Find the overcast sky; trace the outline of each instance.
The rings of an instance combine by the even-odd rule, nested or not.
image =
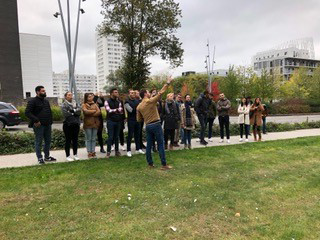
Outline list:
[[[177,0],[180,4],[183,16],[181,20],[182,26],[177,33],[182,42],[184,50],[184,66],[173,71],[174,75],[179,75],[184,71],[190,71],[205,72],[204,60],[207,53],[206,43],[208,38],[212,46],[216,44],[216,62],[215,69],[228,68],[230,64],[239,65],[250,65],[252,56],[257,52],[267,50],[286,41],[308,37],[313,37],[316,51],[316,58],[320,59],[320,0],[222,0]],[[57,0],[18,0],[19,24],[19,32],[47,35],[51,36],[53,71],[60,72],[67,69],[67,59],[60,19],[54,18],[52,14],[59,10]],[[95,53],[95,28],[102,21],[100,0],[86,0],[82,6],[86,13],[81,16],[76,72],[90,74],[96,74]],[[152,74],[162,73],[169,70],[169,66],[159,58],[151,58],[152,66]],[[78,0],[69,0],[75,4]],[[67,0],[61,0],[64,4]]]

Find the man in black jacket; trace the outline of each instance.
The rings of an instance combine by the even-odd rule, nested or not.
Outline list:
[[[108,132],[107,149],[107,156],[105,157],[109,158],[111,154],[111,148],[113,141],[115,145],[115,155],[117,156],[121,156],[120,152],[119,151],[119,134],[121,125],[121,121],[123,121],[123,116],[124,110],[122,105],[119,99],[119,93],[117,89],[113,87],[110,92],[110,97],[111,98],[106,101],[105,102],[105,106],[107,113],[107,128]]]
[[[128,157],[132,157],[131,149],[131,145],[132,137],[134,136],[135,143],[136,147],[136,152],[141,154],[145,154],[144,153],[141,148],[140,143],[140,130],[141,124],[137,121],[136,116],[136,109],[140,102],[137,98],[136,100],[136,94],[134,90],[130,89],[129,92],[129,96],[124,105],[127,112],[128,133],[127,140],[127,155]]]
[[[197,114],[200,124],[201,128],[200,133],[200,144],[205,145],[206,145],[209,143],[204,140],[208,114],[209,104],[210,98],[209,100],[209,95],[208,91],[205,91],[204,93],[200,95],[200,96],[196,101],[195,106],[195,110]]]
[[[31,128],[33,128],[35,135],[35,149],[39,164],[44,164],[47,160],[49,162],[56,161],[56,159],[50,156],[51,133],[52,127],[52,116],[51,109],[49,101],[45,99],[46,95],[45,87],[41,86],[35,87],[36,97],[31,99],[28,103],[26,108],[25,115],[30,119],[29,126]],[[44,160],[41,151],[43,138],[44,140],[44,152],[45,156]]]

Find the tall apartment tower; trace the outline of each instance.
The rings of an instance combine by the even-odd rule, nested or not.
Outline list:
[[[96,31],[96,57],[97,79],[97,90],[105,93],[104,86],[111,86],[114,84],[110,82],[109,83],[108,78],[109,74],[115,71],[121,67],[122,59],[126,51],[126,47],[120,42],[118,40],[116,36],[100,36]]]
[[[21,67],[20,52],[19,33],[18,24],[17,1],[15,0],[1,0],[0,9],[0,101],[3,101],[16,103],[20,102],[23,98],[23,91],[22,78]]]

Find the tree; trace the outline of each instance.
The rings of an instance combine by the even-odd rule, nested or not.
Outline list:
[[[175,35],[176,31],[181,25],[178,18],[181,17],[181,11],[178,4],[171,0],[102,0],[102,3],[104,20],[99,29],[102,35],[115,35],[129,49],[123,60],[123,66],[120,72],[126,87],[139,89],[144,86],[149,75],[150,64],[147,57],[159,54],[163,60],[168,61],[172,67],[179,67],[182,63],[183,50],[179,39]]]
[[[319,100],[320,98],[320,67],[318,67],[313,71],[312,81],[310,81],[309,90],[310,88],[310,97],[311,99],[315,99]]]
[[[225,94],[226,97],[232,101],[233,101],[238,97],[239,97],[241,89],[241,83],[234,69],[234,66],[230,66],[227,76],[220,82],[220,91]]]

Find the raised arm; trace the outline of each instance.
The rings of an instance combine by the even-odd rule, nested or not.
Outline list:
[[[150,101],[151,103],[155,103],[160,100],[161,95],[165,92],[172,81],[173,80],[171,76],[167,79],[166,85],[165,83],[161,90],[157,93],[157,95],[151,98],[150,97]]]

